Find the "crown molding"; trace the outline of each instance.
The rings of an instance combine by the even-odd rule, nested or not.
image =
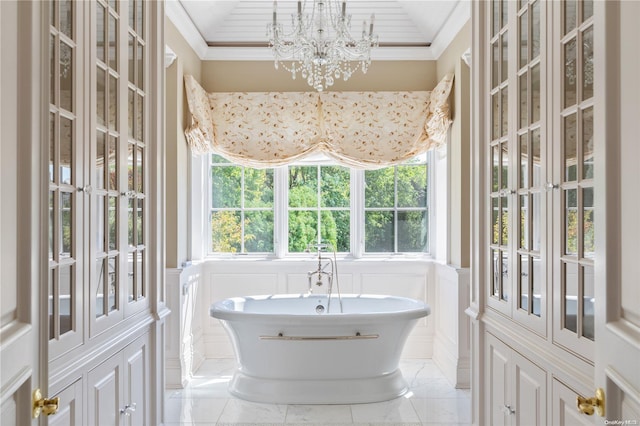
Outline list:
[[[209,46],[195,26],[179,0],[166,0],[165,8],[167,16],[192,48],[200,60],[215,61],[273,61],[273,55],[268,47],[249,47]],[[448,18],[446,23],[435,38],[430,47],[422,46],[405,46],[379,47],[371,51],[372,60],[387,60],[391,61],[410,60],[437,60],[462,28],[470,20],[471,6],[471,0],[460,0]]]

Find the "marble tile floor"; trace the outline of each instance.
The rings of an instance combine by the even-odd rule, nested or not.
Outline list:
[[[407,359],[401,361],[400,367],[410,387],[410,392],[405,396],[389,401],[365,404],[339,405],[287,405],[254,403],[235,398],[226,391],[235,367],[235,359],[207,359],[186,388],[182,389],[170,389],[166,390],[165,421],[166,426],[187,425],[390,425],[470,425],[470,390],[456,389],[449,383],[431,359]]]

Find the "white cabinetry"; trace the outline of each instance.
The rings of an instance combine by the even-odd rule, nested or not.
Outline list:
[[[474,154],[480,165],[474,174],[479,195],[474,203],[482,212],[475,224],[477,228],[476,290],[471,310],[479,322],[474,327],[485,365],[478,365],[477,381],[485,389],[477,394],[479,423],[526,425],[554,423],[563,401],[560,394],[550,391],[551,383],[567,383],[588,393],[593,388],[594,304],[594,151],[593,0],[568,0],[560,2],[537,0],[496,0],[474,3],[475,44],[478,54],[474,66],[475,99],[474,106],[478,119],[477,138],[483,142]]]
[[[162,390],[151,388],[151,365],[160,365],[162,333],[163,303],[162,258],[153,254],[162,252],[162,145],[162,77],[164,3],[141,0],[97,0],[89,2],[68,0],[39,3],[48,30],[45,50],[50,58],[44,72],[49,89],[44,152],[47,161],[48,249],[48,321],[49,397],[60,396],[61,416],[50,416],[50,424],[131,425],[149,425],[161,422]]]
[[[497,425],[546,425],[547,413],[546,402],[547,398],[546,383],[546,372],[523,356],[492,335],[487,333],[486,340],[486,366],[485,371],[487,371],[486,391],[487,399],[486,424]]]
[[[122,351],[111,357],[89,372],[87,381],[89,392],[88,398],[89,424],[96,426],[123,425],[131,426],[149,424],[149,388],[145,385],[149,379],[149,346],[147,337],[143,336],[129,345]]]

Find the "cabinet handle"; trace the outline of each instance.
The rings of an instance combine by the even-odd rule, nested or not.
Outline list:
[[[547,183],[545,186],[545,190],[548,191],[559,188],[559,184]]]
[[[87,194],[91,194],[92,192],[92,186],[90,185],[86,185],[83,187],[77,187],[77,191],[80,192]]]
[[[120,410],[120,414],[124,414],[126,416],[131,416],[132,413],[136,411],[136,403],[133,403],[125,405],[125,407]]]
[[[122,193],[120,195],[125,198],[132,199],[132,198],[136,198],[136,193],[133,191],[128,191],[124,192],[120,192]]]
[[[579,411],[584,414],[589,415],[593,415],[595,411],[599,416],[604,416],[605,412],[605,397],[603,388],[597,388],[595,397],[587,398],[579,395],[576,399],[576,404]]]
[[[503,406],[502,410],[505,415],[513,415],[517,412],[509,405],[504,405],[504,408]]]

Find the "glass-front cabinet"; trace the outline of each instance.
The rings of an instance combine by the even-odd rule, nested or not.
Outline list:
[[[147,119],[148,91],[147,51],[148,29],[147,3],[143,0],[91,2],[61,0],[49,2],[49,58],[48,217],[48,300],[50,355],[54,358],[83,343],[85,326],[89,328],[88,336],[92,338],[126,318],[149,307],[148,262],[148,173],[147,169],[148,143]]]
[[[148,306],[146,274],[146,228],[146,153],[145,112],[146,98],[145,71],[145,2],[141,0],[119,1],[98,1],[93,3],[91,12],[95,22],[92,47],[92,75],[95,103],[92,107],[91,138],[93,142],[90,156],[92,167],[91,180],[94,194],[91,205],[91,216],[95,224],[91,234],[92,261],[91,270],[91,335],[101,332],[131,314]]]
[[[487,82],[490,95],[490,125],[487,130],[489,167],[487,192],[489,196],[490,218],[489,241],[490,281],[487,305],[515,319],[525,326],[541,334],[545,334],[547,294],[546,199],[547,188],[546,139],[546,117],[542,106],[546,104],[545,79],[541,72],[546,63],[546,1],[494,1],[489,3],[491,24],[488,28],[491,57]]]
[[[577,353],[588,362],[592,361],[594,334],[594,233],[593,66],[593,0],[567,0],[550,2],[539,0],[494,0],[484,3],[486,17],[484,50],[489,53],[484,80],[488,114],[484,128],[486,168],[487,223],[486,234],[487,307],[506,316],[549,342]]]

